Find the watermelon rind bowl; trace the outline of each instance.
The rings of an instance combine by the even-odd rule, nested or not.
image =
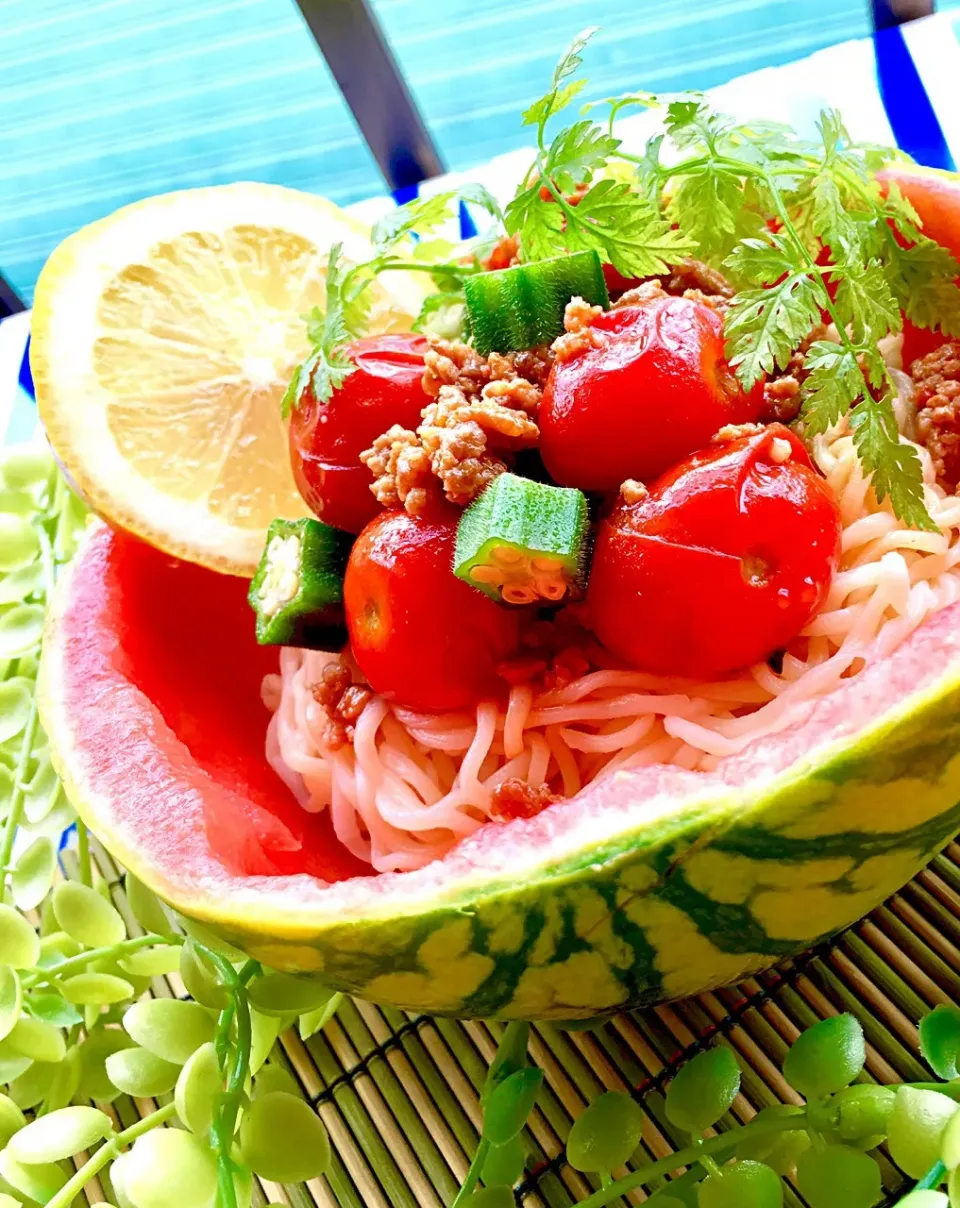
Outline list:
[[[758,973],[853,923],[910,880],[960,829],[960,602],[931,615],[897,650],[811,704],[805,719],[728,757],[710,774],[657,765],[615,773],[532,819],[482,828],[441,859],[416,872],[356,875],[333,882],[299,872],[243,875],[226,867],[207,839],[210,800],[242,807],[246,789],[227,761],[199,760],[188,724],[168,704],[162,713],[145,690],[117,610],[123,603],[115,574],[126,540],[97,522],[59,587],[50,612],[40,676],[40,706],[53,760],[80,815],[113,855],[177,910],[272,968],[312,975],[347,993],[404,1009],[467,1017],[570,1020],[685,997]],[[160,569],[154,618],[172,610],[189,624],[198,600]],[[209,698],[226,719],[238,708],[236,694],[207,683]],[[245,648],[220,650],[225,667],[248,656]],[[207,633],[211,648],[230,634]]]

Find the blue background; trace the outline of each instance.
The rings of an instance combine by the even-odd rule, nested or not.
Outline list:
[[[29,304],[36,275],[49,252],[67,233],[133,199],[173,188],[253,178],[321,192],[343,203],[382,191],[382,178],[292,0],[0,0],[0,270]],[[529,141],[519,122],[519,110],[541,91],[559,51],[576,31],[598,20],[605,26],[588,51],[589,96],[600,97],[632,88],[708,87],[753,69],[798,58],[833,43],[871,32],[868,4],[857,0],[608,0],[601,7],[588,0],[372,0],[449,169],[466,167]]]

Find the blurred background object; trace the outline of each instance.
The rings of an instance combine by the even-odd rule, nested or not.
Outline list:
[[[0,0],[0,275],[0,315],[31,299],[34,282],[47,254],[66,234],[132,200],[171,189],[251,178],[316,191],[344,204],[382,192],[384,175],[391,187],[408,186],[421,176],[470,167],[530,141],[518,114],[540,91],[560,50],[577,31],[599,19],[604,25],[590,47],[588,100],[633,89],[708,88],[755,69],[781,64],[931,10],[932,0],[676,0],[608,0],[600,13],[592,0],[486,0],[298,0],[258,0]]]

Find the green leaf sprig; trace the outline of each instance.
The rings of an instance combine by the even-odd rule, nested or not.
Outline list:
[[[441,292],[429,296],[413,330],[420,330],[437,315],[463,303],[462,277],[481,268],[476,256],[465,264],[455,258],[456,245],[446,240],[428,238],[453,217],[458,203],[464,201],[485,210],[494,220],[497,229],[503,230],[504,216],[494,196],[480,184],[468,184],[456,190],[414,200],[390,212],[375,224],[371,234],[375,255],[367,261],[348,266],[343,259],[343,243],[331,246],[326,272],[324,308],[316,306],[303,317],[312,351],[294,371],[281,402],[281,414],[286,420],[308,388],[319,401],[327,401],[356,368],[345,352],[348,344],[368,332],[372,300],[370,287],[380,273],[391,271],[424,272],[432,275]]]
[[[699,93],[663,99],[642,92],[609,99],[606,125],[584,117],[547,139],[547,125],[581,93],[586,81],[577,75],[592,28],[577,37],[558,62],[549,91],[526,110],[523,121],[537,129],[537,157],[505,213],[507,231],[519,236],[523,259],[536,259],[592,247],[626,277],[655,276],[689,255],[726,269],[738,291],[725,319],[729,358],[746,390],[801,355],[806,377],[800,426],[808,438],[823,432],[849,412],[857,455],[881,502],[888,497],[896,515],[915,528],[934,528],[925,505],[920,461],[914,448],[900,440],[894,408],[896,385],[878,349],[878,341],[901,330],[901,312],[916,324],[960,336],[960,267],[949,253],[922,233],[918,216],[893,182],[882,188],[873,174],[900,154],[892,149],[853,143],[835,111],[821,113],[818,141],[800,140],[787,127],[763,122],[740,124],[712,110]],[[643,157],[627,154],[614,134],[614,118],[631,105],[663,108],[663,131],[648,141]],[[813,338],[825,315],[834,328],[835,340]]]
[[[534,260],[591,248],[626,278],[656,277],[691,255],[728,271],[737,291],[724,321],[730,362],[746,391],[799,356],[805,374],[800,430],[809,440],[848,415],[857,454],[880,502],[888,498],[896,515],[913,528],[935,529],[926,507],[920,460],[914,447],[900,439],[894,406],[896,384],[877,344],[900,330],[902,313],[920,327],[938,327],[946,336],[960,336],[960,263],[921,231],[919,217],[893,181],[882,187],[873,174],[900,154],[892,149],[852,142],[837,112],[821,113],[818,140],[800,140],[787,127],[761,122],[742,124],[712,110],[699,93],[662,98],[644,92],[588,103],[577,120],[547,137],[548,126],[581,95],[587,81],[578,74],[593,27],[576,36],[553,71],[549,90],[526,109],[522,121],[536,130],[536,157],[504,214],[485,188],[473,186],[412,202],[383,218],[374,229],[375,258],[348,270],[341,267],[338,246],[331,255],[326,308],[307,315],[312,350],[283,397],[285,415],[309,385],[320,400],[328,398],[352,370],[344,345],[366,330],[370,284],[379,272],[399,269],[430,272],[437,287],[413,327],[449,336],[464,335],[463,276],[482,269],[477,248],[472,260],[458,261],[455,245],[432,238],[460,199],[482,206],[507,233],[518,237],[521,259]],[[642,157],[626,153],[614,131],[615,118],[630,106],[663,108],[663,131],[649,140]],[[814,338],[824,318],[833,326],[834,339]],[[601,105],[608,111],[605,124],[589,116]]]
[[[688,1173],[665,1184],[650,1199],[657,1208],[745,1208],[779,1208],[785,1202],[781,1177],[794,1179],[810,1208],[872,1208],[882,1196],[881,1170],[870,1152],[886,1140],[893,1159],[918,1183],[902,1202],[903,1208],[948,1208],[948,1195],[935,1190],[948,1182],[949,1208],[960,1207],[960,1078],[955,1077],[960,1040],[960,1008],[941,1005],[920,1024],[921,1051],[930,1066],[953,1081],[888,1087],[865,1082],[866,1048],[861,1024],[849,1013],[828,1018],[801,1033],[783,1061],[784,1078],[807,1100],[805,1107],[779,1106],[765,1108],[745,1126],[727,1116],[740,1090],[740,1069],[732,1050],[720,1043],[687,1061],[666,1088],[665,1116],[683,1145],[675,1153],[614,1179],[612,1171],[637,1158],[644,1122],[643,1110],[629,1094],[611,1090],[600,1095],[575,1119],[567,1142],[566,1159],[574,1168],[599,1180],[600,1187],[580,1202],[580,1208],[605,1208],[640,1187],[655,1188],[684,1166]],[[520,1114],[534,1106],[535,1085],[525,1064],[526,1024],[510,1024],[505,1030],[480,1100],[486,1110],[479,1149],[452,1208],[505,1204],[521,1172],[491,1159],[490,1139],[519,1144]],[[507,1185],[499,1182],[502,1169],[513,1174]],[[723,1130],[705,1138],[704,1134],[722,1123]],[[482,1177],[485,1190],[475,1190]]]
[[[519,236],[523,259],[547,258],[568,251],[593,249],[625,276],[647,276],[660,273],[693,250],[692,242],[676,230],[650,199],[628,181],[596,176],[619,151],[621,141],[612,134],[612,115],[609,128],[585,118],[559,131],[548,144],[546,137],[547,125],[579,95],[587,81],[573,78],[582,63],[582,52],[597,28],[588,29],[575,38],[556,66],[549,91],[523,113],[523,124],[536,127],[537,153],[525,180],[505,211],[506,231]],[[630,103],[641,103],[638,97],[612,100],[614,114]],[[575,205],[564,195],[584,185],[590,185]]]
[[[281,415],[286,419],[309,387],[318,400],[327,400],[356,368],[344,352],[347,343],[364,330],[368,315],[363,278],[350,270],[345,270],[341,261],[343,246],[339,242],[331,247],[326,270],[326,296],[324,309],[315,306],[304,318],[312,351],[295,370],[281,400]]]
[[[667,105],[666,132],[680,158],[670,166],[638,163],[639,169],[675,221],[696,240],[697,256],[725,266],[739,290],[725,319],[729,356],[744,389],[751,389],[763,375],[785,369],[799,349],[808,372],[800,421],[808,438],[823,432],[849,411],[856,451],[880,501],[889,497],[896,515],[915,528],[934,528],[924,502],[921,466],[915,448],[900,441],[893,403],[897,389],[877,343],[901,329],[901,310],[921,325],[936,323],[946,335],[960,334],[960,292],[954,284],[960,264],[920,232],[918,217],[894,185],[884,192],[872,173],[896,153],[853,143],[835,112],[820,114],[818,143],[807,143],[781,130],[736,125],[694,97]],[[810,340],[824,314],[832,321],[836,340]]]

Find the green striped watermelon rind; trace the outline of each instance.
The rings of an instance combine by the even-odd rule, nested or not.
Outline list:
[[[97,585],[114,537],[97,525],[59,591],[51,615],[41,671],[40,705],[55,762],[77,810],[116,857],[181,912],[204,923],[269,966],[310,973],[346,992],[411,1010],[462,1016],[571,1019],[690,995],[754,974],[856,921],[917,873],[960,829],[960,603],[929,619],[898,651],[815,704],[808,722],[758,742],[708,776],[662,767],[619,773],[531,820],[482,831],[421,872],[357,878],[327,886],[305,876],[243,878],[229,875],[200,841],[186,841],[202,817],[202,794],[186,748],[155,754],[150,768],[120,737],[106,758],[103,741],[92,743],[81,720],[85,709],[150,708],[90,639],[91,628],[110,623],[97,609]],[[124,816],[124,787],[147,775],[158,784],[156,816],[147,827]]]

